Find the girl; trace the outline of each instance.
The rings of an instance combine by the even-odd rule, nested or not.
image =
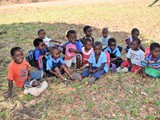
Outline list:
[[[85,39],[90,39],[92,41],[92,45],[94,42],[94,38],[92,36],[92,30],[91,26],[85,26],[83,29],[83,31],[85,35],[81,40],[80,40],[83,45],[84,45]]]

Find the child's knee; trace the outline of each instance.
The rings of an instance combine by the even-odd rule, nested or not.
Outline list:
[[[57,67],[53,70],[57,73],[61,72],[59,71],[61,70]]]

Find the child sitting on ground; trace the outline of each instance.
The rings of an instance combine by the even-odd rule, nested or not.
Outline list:
[[[133,28],[131,32],[131,36],[127,39],[126,40],[126,47],[125,51],[128,52],[128,51],[131,47],[131,45],[130,45],[132,41],[134,38],[138,38],[140,33],[140,32],[137,28]],[[145,48],[141,45],[140,44],[140,49],[143,51],[145,51]]]
[[[49,55],[49,59],[47,61],[46,68],[49,72],[50,76],[54,76],[54,75],[61,79],[63,81],[61,82],[67,81],[67,79],[63,77],[61,73],[65,72],[69,77],[70,79],[71,77],[71,75],[68,68],[65,64],[64,60],[63,60],[61,56],[60,58],[60,49],[59,51],[58,47],[52,47],[51,51],[50,49],[51,54]]]
[[[102,43],[102,47],[103,49],[107,47],[108,47],[108,40],[111,38],[108,34],[108,28],[103,28],[102,31],[102,37],[101,37],[97,40]]]
[[[155,78],[159,78],[160,76],[160,44],[158,43],[152,43],[150,46],[150,53],[146,56],[144,61],[142,61],[142,69],[143,75],[145,78],[147,74],[148,75]]]
[[[91,77],[88,83],[88,84],[92,84],[96,81],[95,80],[99,79],[102,75],[108,71],[108,67],[107,62],[106,55],[103,51],[102,53],[102,44],[99,42],[95,42],[94,45],[93,50],[94,48],[94,52],[93,52],[88,60],[89,64],[89,68],[88,66],[81,74],[73,74],[73,78],[81,81],[84,78],[89,76],[90,74],[91,76]]]
[[[82,47],[80,43],[76,41],[77,37],[76,31],[74,30],[70,30],[68,31],[66,36],[69,41],[64,44],[63,46],[66,50],[65,51],[65,62],[68,68],[70,68],[72,64],[72,63],[76,64],[76,68],[79,69],[80,69],[80,62],[82,50]]]
[[[139,38],[134,38],[131,43],[131,47],[128,52],[126,56],[127,60],[122,63],[121,66],[123,67],[127,67],[129,71],[131,71],[137,73],[140,71],[141,67],[141,63],[144,59],[145,58],[144,53],[140,48],[139,50],[139,48],[141,44],[141,42]]]
[[[84,46],[83,48],[82,46],[82,65],[81,70],[84,69],[89,66],[89,64],[88,60],[93,51],[93,47],[92,42],[90,39],[85,39]]]
[[[39,86],[40,84],[40,82],[38,81],[36,81],[43,77],[43,71],[30,72],[30,66],[28,62],[26,62],[26,60],[24,58],[23,52],[21,48],[19,47],[15,47],[11,49],[11,53],[10,51],[13,61],[9,64],[8,71],[8,91],[3,95],[6,97],[10,97],[12,93],[13,84],[13,80],[14,82],[18,88],[20,88],[24,86],[33,87]]]
[[[108,46],[104,51],[104,52],[108,52],[110,55],[110,59],[112,60],[110,60],[112,64],[110,65],[115,64],[117,68],[122,65],[120,64],[125,61],[121,58],[121,54],[119,50],[119,49],[116,44],[116,39],[114,38],[110,38],[108,42]]]
[[[59,43],[60,45],[61,42],[59,40],[51,39],[47,37],[46,38],[46,33],[44,29],[40,29],[38,32],[38,37],[43,40],[43,41],[47,46],[48,47],[54,46],[54,43],[53,42]],[[51,44],[51,42],[52,42],[52,43]]]
[[[81,40],[81,42],[84,46],[85,39],[90,39],[92,41],[92,45],[94,42],[94,38],[92,36],[92,27],[90,26],[85,26],[83,29],[83,31],[85,35]]]
[[[39,66],[39,62],[38,62],[41,56],[43,56],[47,53],[48,49],[48,48],[44,43],[42,39],[38,38],[36,38],[33,42],[35,48],[34,52],[34,56],[35,60],[36,61],[38,65],[37,68],[40,69]]]

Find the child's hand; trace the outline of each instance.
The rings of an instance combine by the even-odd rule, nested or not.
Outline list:
[[[97,71],[96,70],[92,70],[93,73]]]
[[[89,73],[92,73],[94,71],[91,69],[90,68]]]
[[[8,92],[6,92],[2,95],[6,98],[10,97],[11,95],[11,93],[7,91]]]
[[[118,60],[116,59],[118,58],[115,58],[111,59],[111,62]]]
[[[71,49],[70,47],[69,52],[75,52],[75,51],[72,47]]]

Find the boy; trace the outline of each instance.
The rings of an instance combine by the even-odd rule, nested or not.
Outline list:
[[[63,72],[67,72],[66,73],[69,77],[70,79],[71,77],[71,75],[68,68],[65,64],[64,60],[63,60],[61,56],[60,58],[60,49],[59,51],[58,47],[52,47],[51,51],[51,55],[49,55],[49,59],[47,60],[46,69],[50,72],[48,73],[52,76],[56,75],[55,76],[59,77],[62,81],[63,83],[63,81],[67,81],[67,79],[63,77],[61,73]]]
[[[88,67],[80,74],[75,74],[74,73],[73,78],[78,80],[80,81],[84,78],[89,76],[90,75],[91,75],[90,80],[89,78],[88,84],[90,84],[90,85],[94,83],[95,81],[96,80],[100,78],[104,73],[108,72],[108,67],[107,62],[106,55],[103,51],[102,53],[102,44],[99,42],[95,42],[94,45],[93,50],[94,48],[94,51],[89,58],[88,63],[89,61],[89,67]]]
[[[146,77],[148,75],[155,78],[159,78],[160,76],[160,44],[158,43],[152,43],[150,46],[150,53],[146,56],[144,61],[142,61],[142,68],[143,76]]]
[[[80,43],[76,41],[77,37],[76,31],[74,30],[70,30],[68,31],[66,36],[69,41],[65,43],[63,47],[67,49],[66,50],[65,53],[66,55],[65,56],[65,62],[68,68],[70,68],[72,64],[73,63],[74,63],[78,66],[75,67],[78,69],[80,69],[80,62],[82,50],[82,47]],[[66,53],[73,53],[76,55],[72,56],[67,55]],[[70,45],[73,46],[75,46],[76,49],[73,48],[67,48],[67,46],[69,47]]]
[[[104,51],[104,52],[108,52],[110,54],[111,62],[111,63],[115,64],[117,68],[121,65],[122,61],[123,62],[125,61],[121,58],[121,54],[119,50],[119,49],[116,44],[116,39],[114,38],[110,38],[108,42],[108,46]]]
[[[145,55],[144,57],[144,52],[140,49],[139,48],[141,44],[141,42],[139,38],[134,38],[131,43],[131,47],[128,52],[126,56],[127,58],[127,60],[122,63],[121,66],[123,67],[127,67],[129,71],[131,71],[137,73],[140,71],[141,67],[141,63],[144,59]]]
[[[48,47],[54,46],[54,44],[50,42],[55,42],[60,44],[61,42],[59,40],[51,39],[47,37],[46,38],[46,33],[44,29],[40,29],[38,32],[38,37],[43,40],[43,41],[47,46]]]
[[[108,28],[103,28],[102,31],[102,37],[101,37],[97,40],[102,43],[102,47],[103,49],[107,47],[108,45],[108,40],[111,38],[108,34]]]
[[[11,49],[11,53],[10,51],[13,61],[9,64],[8,71],[8,91],[3,95],[6,97],[10,97],[12,93],[13,84],[13,80],[14,81],[17,87],[20,88],[24,86],[35,87],[40,85],[40,82],[36,80],[41,78],[43,77],[43,71],[31,72],[29,71],[30,67],[30,65],[25,61],[27,60],[24,60],[23,52],[21,48],[19,47],[15,47]],[[35,80],[32,79],[37,79]]]
[[[38,62],[41,56],[44,56],[47,52],[48,51],[49,51],[47,47],[44,43],[42,39],[38,38],[36,38],[33,43],[35,48],[34,53],[34,57],[37,63],[39,66]],[[39,67],[38,65],[38,69],[39,69]]]

